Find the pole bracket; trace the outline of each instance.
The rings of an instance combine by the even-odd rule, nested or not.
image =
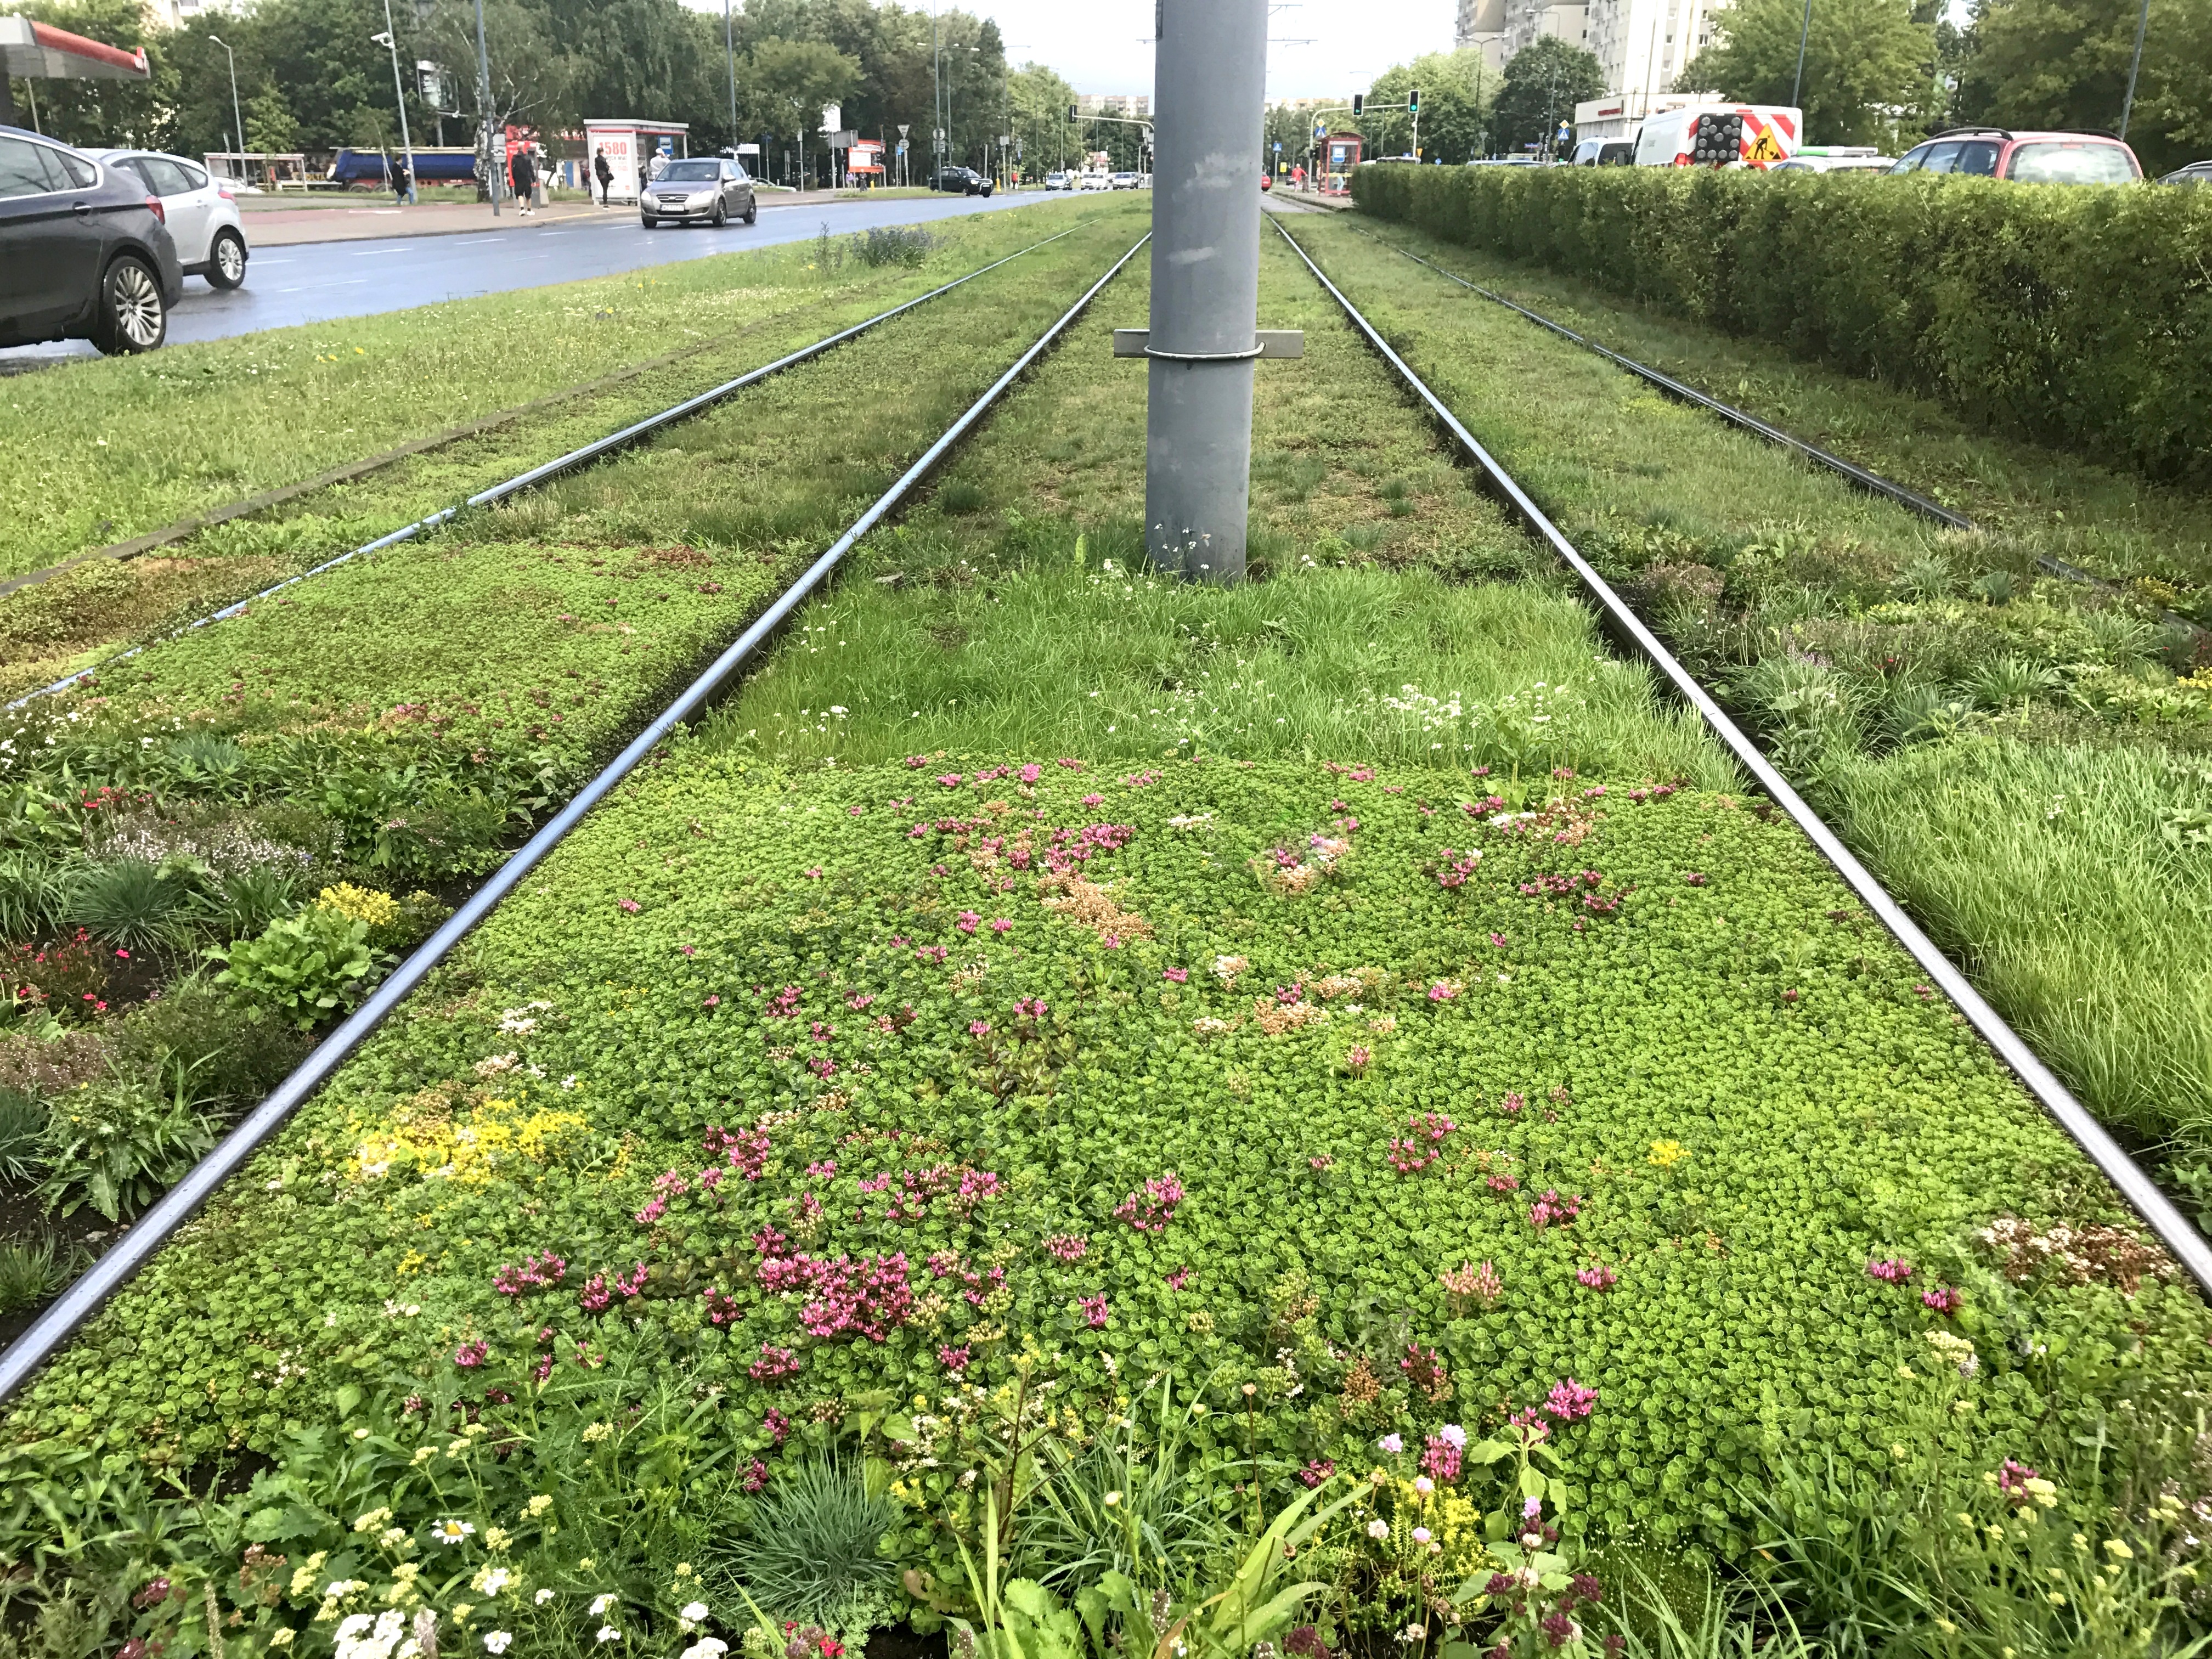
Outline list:
[[[1216,353],[1184,353],[1155,349],[1149,345],[1149,329],[1115,329],[1113,333],[1113,355],[1117,357],[1146,357],[1163,361],[1188,362],[1235,362],[1260,359],[1302,359],[1304,342],[1303,330],[1256,330],[1255,345],[1247,350]]]

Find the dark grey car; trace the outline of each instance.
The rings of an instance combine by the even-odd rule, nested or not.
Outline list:
[[[750,226],[758,216],[752,181],[742,166],[731,159],[706,157],[670,161],[659,178],[647,183],[641,199],[641,221],[646,228],[655,228],[659,222],[706,222],[720,228],[736,217]]]
[[[163,343],[168,312],[181,295],[183,275],[160,198],[150,196],[144,180],[122,168],[104,167],[65,145],[15,127],[0,127],[0,347],[85,337],[107,353],[143,351]]]

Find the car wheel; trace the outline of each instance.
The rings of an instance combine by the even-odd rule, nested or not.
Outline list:
[[[641,216],[641,222],[644,228],[648,229],[657,228],[658,220],[653,217]]]
[[[726,203],[724,199],[718,198],[711,220],[712,228],[720,229],[726,226],[728,218]]]
[[[159,347],[166,337],[167,304],[154,270],[136,255],[125,254],[113,261],[102,276],[92,340],[101,352],[111,355],[150,350]]]
[[[242,237],[234,230],[226,228],[218,231],[214,239],[205,276],[213,287],[226,290],[237,289],[243,283],[248,255]]]
[[[747,226],[754,225],[757,222],[758,210],[757,200],[748,198],[743,222]]]

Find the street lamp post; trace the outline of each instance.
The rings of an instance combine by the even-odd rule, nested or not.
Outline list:
[[[1801,40],[1790,106],[1802,109],[1801,100],[1802,76],[1809,31],[1809,21],[1813,0],[1805,0],[1801,27]],[[1800,122],[1802,140],[1802,122],[1801,114]]]
[[[404,90],[397,54],[396,36],[392,18],[390,0],[385,0],[387,27],[382,38],[391,54],[403,151],[407,178],[406,202],[411,205],[416,201],[416,174],[412,157],[411,143],[404,106]]]
[[[731,143],[733,149],[738,141],[737,101],[734,71],[733,27],[731,0],[725,0],[726,53],[727,64],[731,127]]]
[[[475,0],[475,17],[478,66],[479,130],[483,148],[489,200],[495,218],[499,217],[501,195],[501,166],[494,161],[491,135],[492,100],[482,0]]]
[[[2148,15],[2149,0],[2143,0],[2141,7],[2122,113],[2117,135],[2124,143],[2126,137],[2147,29]]]
[[[241,182],[246,182],[246,166],[244,147],[246,141],[239,101],[235,75],[234,53],[227,44],[211,33],[206,36],[212,43],[222,47],[229,62],[229,72],[234,106],[234,117],[236,140],[239,147]]]

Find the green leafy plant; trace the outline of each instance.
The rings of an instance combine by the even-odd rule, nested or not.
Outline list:
[[[68,1267],[51,1238],[33,1243],[14,1239],[0,1240],[0,1314],[12,1314],[39,1304],[68,1277]]]
[[[85,1089],[52,1109],[44,1148],[47,1174],[39,1190],[42,1201],[65,1217],[88,1204],[112,1223],[136,1214],[170,1187],[215,1143],[213,1131],[187,1092],[188,1071],[177,1066],[161,1088],[138,1079],[118,1078]]]
[[[29,941],[40,939],[58,923],[65,904],[68,885],[59,866],[46,854],[34,848],[0,849],[0,937],[11,941]]]
[[[36,1179],[41,1167],[42,1150],[49,1115],[46,1103],[27,1090],[11,1086],[0,1086],[0,1180],[22,1185]]]
[[[872,1485],[858,1455],[819,1455],[788,1463],[772,1486],[755,1500],[742,1537],[717,1546],[715,1553],[769,1613],[829,1627],[842,1625],[854,1602],[896,1583],[896,1567],[882,1554],[881,1542],[899,1520],[897,1506]]]
[[[256,1023],[272,1015],[304,1031],[358,999],[368,989],[367,979],[375,965],[375,954],[367,943],[368,924],[319,906],[272,921],[257,939],[235,940],[228,947],[210,947],[205,953],[210,960],[225,964],[214,982],[229,989],[246,1006],[247,1018]]]
[[[180,872],[142,859],[125,858],[88,865],[73,880],[65,903],[65,918],[100,939],[133,951],[177,947],[187,935],[195,886]]]

